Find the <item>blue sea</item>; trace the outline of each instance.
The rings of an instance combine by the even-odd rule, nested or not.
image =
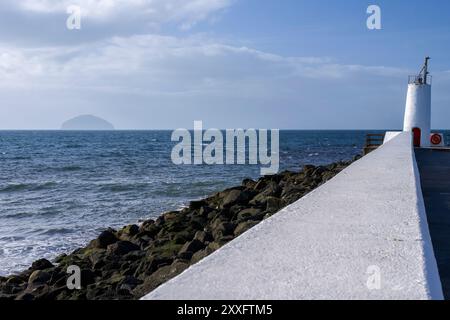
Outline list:
[[[259,178],[261,166],[247,165],[228,165],[224,166],[190,165],[175,166],[171,160],[171,150],[176,143],[171,141],[171,131],[121,131],[99,132],[31,131],[0,131],[0,276],[26,269],[34,260],[44,257],[50,259],[84,245],[106,227],[116,228],[150,218],[154,218],[167,211],[179,209],[190,201],[201,198],[228,187],[239,185],[244,178]],[[305,164],[323,165],[342,160],[349,160],[361,153],[367,131],[281,131],[280,136],[280,170],[298,170]]]

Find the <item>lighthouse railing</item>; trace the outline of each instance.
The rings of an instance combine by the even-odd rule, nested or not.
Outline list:
[[[408,84],[415,84],[417,85],[426,84],[424,83],[432,85],[432,76],[428,75],[425,82],[425,79],[423,75],[413,75],[408,77]]]

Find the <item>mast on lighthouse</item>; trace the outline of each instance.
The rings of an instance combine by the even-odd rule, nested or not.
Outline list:
[[[426,56],[425,62],[423,67],[418,75],[409,77],[404,123],[404,131],[413,133],[414,138],[414,147],[430,147],[431,123],[431,78],[428,71],[428,65],[430,58]]]

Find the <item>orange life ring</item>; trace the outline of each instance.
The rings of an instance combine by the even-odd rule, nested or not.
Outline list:
[[[440,145],[442,142],[442,138],[440,134],[433,134],[431,138],[431,143],[434,145]]]

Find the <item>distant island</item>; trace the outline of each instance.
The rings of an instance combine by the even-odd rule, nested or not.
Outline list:
[[[113,130],[115,129],[113,125],[107,121],[101,118],[91,115],[82,115],[66,121],[62,125],[61,130]]]

